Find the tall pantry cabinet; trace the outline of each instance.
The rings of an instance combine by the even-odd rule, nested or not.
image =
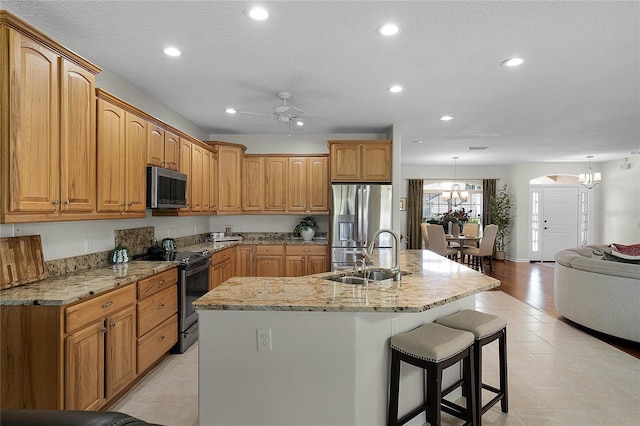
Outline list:
[[[26,23],[4,11],[0,11],[0,40],[3,64],[1,68],[2,104],[10,107],[1,109],[1,147],[3,191],[2,198],[2,220],[6,223],[27,221],[34,215],[60,219],[61,215],[76,219],[96,211],[96,146],[95,75],[101,69],[69,51]]]

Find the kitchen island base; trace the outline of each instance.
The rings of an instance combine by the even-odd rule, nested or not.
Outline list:
[[[199,310],[199,424],[203,426],[226,425],[380,425],[386,423],[390,356],[389,339],[392,335],[408,331],[420,325],[461,310],[475,308],[475,296],[471,295],[418,313],[392,312],[325,312],[225,310]],[[401,373],[400,401],[399,414],[406,413],[422,401],[422,370],[411,366],[403,366]],[[444,385],[454,382],[460,375],[459,365],[445,371]],[[408,424],[415,425],[424,424],[426,418],[423,414]],[[270,337],[270,341],[259,350],[259,336]]]

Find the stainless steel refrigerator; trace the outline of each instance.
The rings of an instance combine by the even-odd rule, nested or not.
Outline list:
[[[332,184],[332,206],[330,223],[331,255],[331,270],[352,268],[356,261],[362,258],[364,250],[377,230],[384,228],[391,229],[392,186],[379,184]],[[393,242],[391,236],[387,233],[380,235],[375,247],[390,248]]]

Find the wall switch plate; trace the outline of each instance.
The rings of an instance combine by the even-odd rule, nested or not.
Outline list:
[[[264,328],[262,329],[257,329],[257,351],[272,351],[271,328]]]
[[[391,318],[391,335],[393,336],[397,334],[398,332],[398,318],[397,316]]]

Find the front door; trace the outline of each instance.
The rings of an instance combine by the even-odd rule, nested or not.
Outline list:
[[[542,218],[542,261],[554,261],[554,256],[556,252],[570,247],[575,247],[579,245],[578,238],[578,187],[543,187]]]

